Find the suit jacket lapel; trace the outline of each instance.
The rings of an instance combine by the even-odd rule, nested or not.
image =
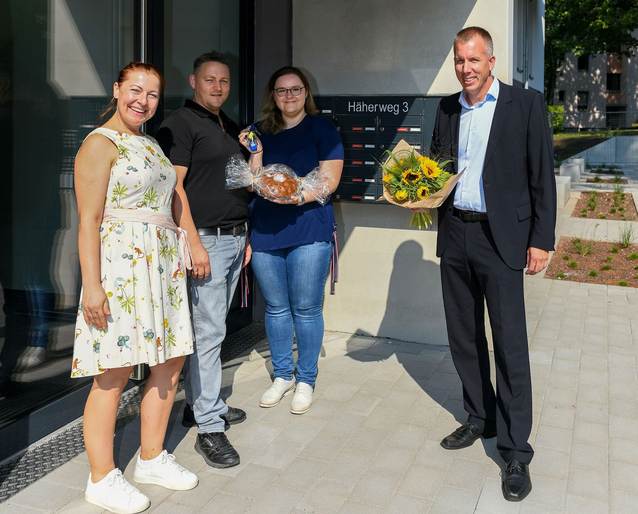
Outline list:
[[[496,149],[501,136],[506,129],[506,120],[509,107],[508,104],[512,101],[509,87],[501,82],[499,84],[499,94],[491,126],[484,162],[484,171],[490,168],[488,164]]]

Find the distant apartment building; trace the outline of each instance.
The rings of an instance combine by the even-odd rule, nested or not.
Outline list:
[[[565,106],[565,119],[564,128],[569,129],[590,129],[630,127],[638,122],[638,48],[634,48],[626,55],[616,53],[576,56],[568,53],[563,65],[559,68],[554,96],[554,104]]]

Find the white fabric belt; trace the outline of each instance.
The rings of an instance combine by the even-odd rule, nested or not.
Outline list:
[[[146,223],[158,226],[175,232],[178,240],[178,247],[179,255],[186,269],[191,271],[192,267],[192,259],[186,231],[176,225],[170,212],[157,212],[144,209],[127,209],[105,208],[103,218],[103,222],[131,222]]]

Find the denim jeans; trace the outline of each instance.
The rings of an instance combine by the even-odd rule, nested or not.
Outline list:
[[[227,412],[228,408],[220,395],[222,373],[220,356],[222,343],[226,334],[226,318],[241,271],[245,244],[245,236],[213,235],[200,237],[203,245],[208,252],[211,266],[211,273],[206,279],[197,279],[189,278],[189,287],[195,343],[195,351],[187,359],[184,370],[186,401],[192,406],[199,433],[224,432],[224,420],[220,417]]]
[[[328,275],[332,246],[331,242],[318,242],[311,244],[278,250],[253,252],[252,267],[266,303],[265,326],[271,352],[274,377],[289,380],[295,375],[292,347],[293,329],[297,341],[298,357],[296,373],[296,380],[314,386],[316,380],[318,359],[322,343],[324,329],[323,310],[324,287]]]

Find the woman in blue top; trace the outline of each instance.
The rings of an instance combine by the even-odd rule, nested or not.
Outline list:
[[[256,197],[251,212],[252,267],[266,302],[265,324],[271,352],[274,375],[273,383],[260,400],[261,407],[274,407],[288,393],[295,389],[291,410],[293,414],[303,414],[310,409],[324,329],[322,308],[325,284],[329,271],[335,222],[331,201],[321,206],[310,191],[302,191],[295,199],[286,201]],[[317,111],[307,79],[299,69],[285,66],[274,73],[268,83],[259,129],[261,136],[250,162],[253,169],[267,164],[282,163],[292,168],[298,176],[305,176],[319,165],[332,193],[337,188],[343,167],[343,147],[339,134],[331,122],[315,115]],[[292,352],[293,332],[296,336],[298,353],[296,371]],[[240,140],[248,149],[247,130],[240,135]]]

